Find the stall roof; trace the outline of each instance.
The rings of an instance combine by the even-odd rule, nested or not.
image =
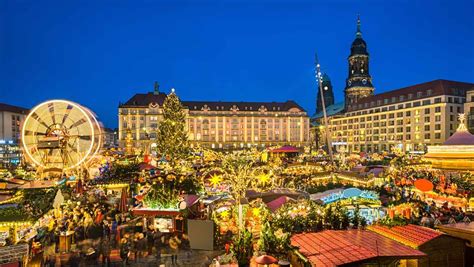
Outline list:
[[[34,189],[43,188],[54,187],[56,186],[56,182],[51,180],[46,180],[42,181],[31,181],[26,183],[19,187],[19,188],[24,189]]]
[[[378,257],[409,258],[419,258],[427,255],[422,252],[404,245],[378,234],[365,230],[360,230],[352,229],[350,230],[326,230],[321,232],[296,234],[291,239],[291,243],[299,248],[299,252],[310,261],[313,266],[337,266],[360,262]]]
[[[386,226],[376,225],[369,226],[368,229],[369,230],[404,244],[409,246],[413,248],[417,248],[422,245],[444,234],[443,233],[426,227],[410,224],[409,225],[392,227],[390,228]]]
[[[272,153],[296,153],[300,152],[300,150],[293,146],[283,146],[279,148],[276,148],[269,151]]]
[[[286,196],[282,196],[266,204],[271,211],[274,212],[279,208],[286,203],[290,201],[294,201],[295,200],[291,198]]]
[[[470,247],[474,247],[474,222],[458,222],[460,223],[442,225],[438,226],[439,229],[444,232],[451,236],[463,239],[468,240],[467,245]]]

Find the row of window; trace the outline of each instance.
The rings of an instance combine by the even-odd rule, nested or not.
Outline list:
[[[349,113],[348,112],[347,116],[351,116],[369,114],[374,113],[394,110],[398,109],[409,108],[439,103],[443,102],[441,96],[433,99],[428,99],[412,102],[384,107],[361,111]],[[352,106],[352,108],[358,108],[360,109],[365,108],[369,108],[382,105],[382,100],[377,100],[376,102],[374,101],[369,102]],[[449,96],[451,97],[447,97],[447,103],[463,104],[465,101],[465,97],[453,97]],[[390,104],[389,99],[384,99],[384,105]],[[390,103],[394,103],[398,101],[393,101],[397,99],[397,97],[392,97],[392,102]],[[400,98],[404,98],[403,94]],[[403,99],[399,102],[404,101]]]

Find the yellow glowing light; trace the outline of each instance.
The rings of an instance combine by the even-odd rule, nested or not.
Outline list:
[[[220,215],[222,219],[228,219],[230,214],[229,215],[229,210],[225,210],[221,212]]]
[[[218,186],[222,181],[222,177],[219,175],[213,175],[210,179],[210,184],[214,187]]]
[[[270,177],[270,175],[266,174],[262,174],[258,176],[258,178],[261,183],[265,183],[269,181]]]
[[[21,133],[21,141],[28,158],[32,160],[34,164],[39,166],[46,167],[42,163],[37,160],[30,152],[30,145],[26,141],[26,133],[27,129],[26,125],[28,125],[32,119],[32,115],[37,113],[36,112],[40,109],[46,110],[49,109],[49,105],[56,103],[59,103],[74,107],[81,112],[91,130],[91,136],[95,136],[95,132],[96,128],[93,124],[91,119],[92,113],[85,108],[73,102],[65,100],[49,100],[38,105],[32,109],[24,121]],[[89,158],[87,157],[90,155],[95,144],[94,141],[92,141],[83,157],[77,162],[73,165],[65,168],[65,170],[74,168],[85,162],[84,161]],[[98,121],[94,119],[98,126]],[[100,129],[99,132],[100,135]]]
[[[260,215],[260,209],[258,208],[253,208],[252,211],[253,216],[255,217],[259,217]]]

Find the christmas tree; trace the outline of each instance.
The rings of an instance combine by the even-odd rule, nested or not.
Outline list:
[[[172,91],[166,98],[163,105],[163,121],[160,122],[157,137],[157,147],[158,153],[165,157],[167,159],[171,166],[175,166],[179,161],[186,158],[189,153],[189,145],[187,137],[187,133],[185,124],[186,116],[181,103],[173,88]]]

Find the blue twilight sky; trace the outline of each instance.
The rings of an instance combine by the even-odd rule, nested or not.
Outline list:
[[[136,93],[152,91],[155,79],[161,84],[161,90],[168,92],[172,86],[183,100],[282,101],[293,99],[313,114],[315,107],[314,53],[317,52],[324,71],[328,73],[335,88],[337,101],[342,101],[344,82],[348,71],[346,62],[350,46],[355,36],[357,12],[361,15],[363,37],[367,42],[370,55],[370,70],[377,93],[440,78],[474,82],[474,1],[411,1],[339,1],[174,1],[100,1],[86,0],[74,1],[0,0],[0,101],[29,108],[47,99],[60,98],[73,100],[91,108],[108,127],[117,127],[117,103],[124,102]]]

